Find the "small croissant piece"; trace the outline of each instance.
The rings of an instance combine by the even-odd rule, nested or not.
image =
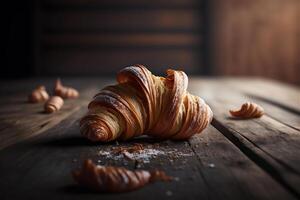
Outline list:
[[[32,92],[28,97],[28,101],[32,103],[36,103],[43,102],[49,99],[49,96],[44,86],[38,86],[37,88],[32,91]]]
[[[161,171],[157,171],[151,172],[144,170],[136,170],[134,171],[128,170],[122,167],[104,166],[95,165],[91,160],[85,160],[82,167],[80,170],[76,170],[72,172],[73,177],[75,181],[81,185],[89,188],[99,192],[110,192],[115,193],[132,191],[140,188],[151,182],[162,180],[160,181],[168,181],[173,179]]]
[[[60,110],[64,103],[63,99],[59,96],[52,96],[45,104],[44,108],[46,113],[52,113],[57,111]]]
[[[239,110],[233,111],[234,110],[230,110],[230,114],[235,117],[244,118],[257,118],[261,117],[264,113],[264,109],[260,106],[254,103],[248,102],[246,103],[244,103]]]
[[[142,144],[136,143],[133,146],[129,147],[114,147],[113,150],[114,153],[118,154],[126,152],[132,153],[139,152],[143,150],[144,150],[144,146]]]
[[[189,138],[195,134],[202,132],[208,126],[212,119],[213,114],[209,106],[200,97],[192,95],[187,92],[188,81],[188,77],[183,71],[167,70],[167,77],[161,77],[153,75],[147,68],[142,65],[133,65],[125,68],[118,73],[117,78],[118,84],[106,87],[99,92],[90,103],[88,107],[89,111],[81,120],[80,124],[80,128],[82,135],[93,141],[97,141],[106,142],[118,139],[122,140],[126,140],[143,134],[162,139],[168,139],[181,140]]]
[[[61,79],[57,79],[55,84],[54,93],[56,95],[61,97],[65,99],[72,98],[77,98],[79,96],[79,92],[75,89],[70,87],[63,86],[60,80]]]

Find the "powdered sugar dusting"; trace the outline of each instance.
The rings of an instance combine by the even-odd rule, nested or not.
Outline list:
[[[130,150],[133,148],[131,147],[121,147],[121,151],[115,150],[117,149],[105,150],[99,150],[98,155],[107,159],[118,160],[128,159],[129,160],[134,160],[143,163],[150,163],[151,160],[156,158],[159,156],[163,156],[182,157],[191,156],[194,154],[190,153],[185,153],[181,152],[176,149],[166,150],[156,149],[151,146],[148,148],[138,149],[137,151],[128,151],[125,149],[127,148]]]

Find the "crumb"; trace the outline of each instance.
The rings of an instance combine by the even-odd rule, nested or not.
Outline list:
[[[131,154],[127,151],[126,150],[122,152],[122,155],[126,158],[130,160],[134,160],[132,156],[132,154]]]
[[[112,149],[114,153],[119,154],[125,152],[125,151],[130,153],[139,152],[143,150],[144,150],[144,148],[142,144],[136,143],[134,144],[132,145],[134,146],[124,147],[116,147]]]
[[[213,163],[211,163],[207,165],[209,166],[207,167],[211,168],[215,168],[215,164]]]
[[[166,195],[168,196],[172,196],[173,195],[172,191],[168,190],[167,192],[166,190]]]
[[[136,166],[137,169],[140,169],[142,166],[139,162]]]
[[[137,160],[135,160],[135,168],[138,169],[142,167],[140,162]]]

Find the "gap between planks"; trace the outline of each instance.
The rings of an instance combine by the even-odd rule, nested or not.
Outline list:
[[[217,130],[227,138],[235,145],[248,157],[269,174],[295,196],[295,197],[300,198],[300,194],[298,190],[298,186],[299,180],[297,180],[293,181],[293,174],[289,174],[288,176],[284,176],[281,171],[284,169],[279,165],[282,165],[289,169],[293,173],[299,177],[299,173],[294,171],[293,169],[287,166],[279,160],[275,158],[262,149],[248,138],[237,131],[226,127],[220,122],[214,118],[212,124]]]
[[[300,91],[299,87],[282,83],[277,81],[266,79],[251,79],[247,78],[239,79],[234,79],[226,78],[222,80],[223,84],[228,86],[254,99],[267,102],[267,103],[272,104],[288,111],[295,114],[300,115]]]
[[[148,163],[144,163],[142,168],[147,170],[156,169],[164,170],[170,175],[180,179],[169,183],[156,183],[148,185],[140,190],[127,193],[110,195],[94,193],[78,188],[71,178],[70,170],[81,166],[83,159],[90,158],[96,161],[100,160],[102,165],[109,165],[124,166],[130,169],[135,169],[134,163],[121,160],[108,159],[99,155],[98,151],[109,150],[117,145],[115,142],[104,144],[98,144],[92,143],[80,136],[77,119],[82,115],[83,109],[81,109],[74,114],[43,134],[8,148],[0,152],[1,163],[0,168],[1,183],[0,191],[9,199],[13,199],[13,197],[32,198],[43,196],[47,199],[91,199],[95,198],[108,199],[159,199],[168,197],[165,192],[171,191],[172,199],[249,199],[295,199],[288,192],[243,154],[221,134],[211,126],[201,134],[194,137],[187,142],[158,141],[150,139],[144,139],[138,138],[128,142],[119,142],[119,146],[130,145],[137,142],[146,146],[159,143],[159,150],[166,151],[178,151],[192,155],[187,157],[180,156],[175,159],[170,156],[161,155],[155,158]],[[17,183],[21,186],[13,190],[8,189]],[[211,163],[216,164],[213,168]]]
[[[244,95],[243,90],[243,82],[236,82],[232,81],[227,85],[228,81],[220,80],[202,81],[193,81],[190,85],[193,92],[205,99],[212,108],[214,113],[214,120],[212,124],[225,136],[244,152],[247,156],[255,162],[298,198],[300,198],[300,192],[298,186],[300,183],[299,169],[300,161],[298,154],[300,142],[300,134],[297,128],[297,123],[300,119],[299,116],[282,109],[264,102],[263,107],[268,106],[267,114],[260,119],[246,120],[238,120],[230,119],[228,110],[234,106],[238,107],[247,100],[258,102]],[[280,122],[285,119],[290,126]],[[293,102],[288,104],[294,105],[298,102]],[[292,119],[292,123],[289,122],[288,118]],[[263,91],[262,84],[259,89]],[[234,87],[231,85],[239,85]],[[277,97],[272,97],[274,98],[280,99]],[[281,114],[284,114],[282,118]]]

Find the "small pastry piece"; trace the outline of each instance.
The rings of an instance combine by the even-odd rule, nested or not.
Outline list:
[[[136,143],[134,144],[132,145],[134,146],[122,147],[114,147],[113,150],[114,153],[118,154],[126,152],[132,153],[139,152],[143,150],[144,150],[144,148],[142,144]]]
[[[204,100],[187,92],[188,82],[188,77],[183,71],[167,70],[167,77],[161,77],[153,75],[147,68],[142,65],[135,65],[124,68],[117,75],[118,84],[106,87],[100,91],[88,105],[89,112],[80,120],[80,130],[82,135],[93,141],[106,142],[114,140],[127,140],[143,134],[162,139],[183,140],[203,131],[208,126],[212,119],[213,114],[210,108]]]
[[[63,86],[60,80],[61,79],[57,79],[55,84],[54,93],[56,95],[61,97],[65,99],[72,98],[77,98],[79,96],[79,92],[75,89],[70,87]]]
[[[138,189],[142,187],[151,182],[158,181],[169,181],[173,179],[161,171],[155,171],[151,172],[144,170],[136,170],[134,171],[128,170],[122,167],[104,166],[95,165],[91,160],[86,160],[83,165],[82,169],[73,171],[72,174],[75,181],[81,185],[89,188],[99,192],[110,192],[115,193],[126,192]]]
[[[246,102],[248,103],[244,103],[239,110],[234,111],[232,110],[229,111],[232,116],[240,118],[257,118],[261,117],[264,113],[264,109],[260,106],[256,104],[251,102]]]
[[[52,96],[45,104],[44,108],[46,113],[52,113],[57,111],[60,110],[63,105],[64,101],[63,100],[60,96]]]
[[[43,102],[49,99],[49,96],[44,86],[38,86],[37,88],[32,91],[32,92],[28,97],[28,101],[32,103],[36,103]]]

